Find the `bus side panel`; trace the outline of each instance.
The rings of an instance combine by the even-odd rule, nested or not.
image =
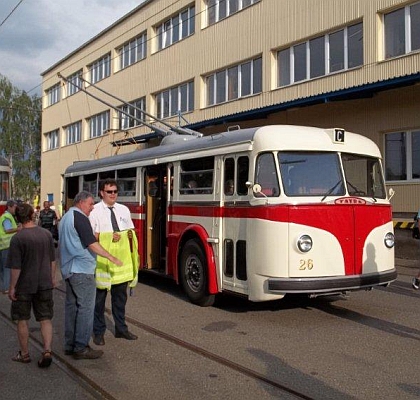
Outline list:
[[[287,278],[289,273],[288,268],[289,248],[288,241],[288,223],[282,222],[271,221],[255,218],[246,219],[247,223],[246,239],[247,237],[247,263],[248,285],[248,298],[252,301],[266,301],[270,300],[281,299],[283,295],[269,293],[267,283],[267,277],[282,277]]]
[[[178,263],[179,255],[182,250],[181,243],[186,236],[196,239],[203,247],[207,259],[208,289],[210,294],[214,294],[219,293],[214,252],[212,247],[207,240],[209,236],[205,227],[193,223],[174,221],[174,220],[168,223],[169,230],[168,239],[168,270],[178,283],[178,272],[179,268]],[[170,269],[169,267],[169,263],[171,263]]]

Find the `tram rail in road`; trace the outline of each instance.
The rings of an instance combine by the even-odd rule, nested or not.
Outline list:
[[[86,397],[57,397],[63,400],[81,398],[125,399],[133,396],[137,398],[205,399],[217,397],[269,399],[279,397],[289,399],[379,398],[378,385],[385,388],[392,398],[415,398],[406,395],[418,394],[417,375],[412,366],[420,355],[420,350],[408,344],[420,337],[420,326],[414,318],[418,310],[419,292],[411,289],[411,278],[417,270],[417,261],[405,261],[398,264],[399,279],[388,288],[352,294],[348,299],[336,299],[331,303],[326,299],[310,301],[294,299],[285,302],[253,303],[226,297],[215,307],[203,309],[189,303],[179,287],[172,282],[148,275],[142,277],[141,284],[127,304],[127,322],[140,339],[136,343],[114,338],[112,318],[107,314],[108,325],[104,357],[99,360],[77,361],[63,354],[64,285],[54,291],[55,308],[54,329],[54,364],[48,371],[38,369],[35,361],[29,367],[9,361],[17,342],[14,324],[8,318],[10,303],[6,296],[0,296],[0,334],[4,337],[1,327],[6,322],[9,348],[0,342],[0,354],[9,370],[28,371],[48,380],[57,374],[56,365],[67,377],[67,381],[76,382],[69,390],[85,390]],[[36,361],[41,351],[39,326],[33,319],[30,324],[32,358]],[[21,388],[17,387],[15,395],[19,395]],[[26,397],[33,400],[41,397]],[[396,376],[393,371],[401,371]],[[26,377],[22,375],[24,386]]]
[[[285,394],[297,399],[312,400],[310,396],[286,385],[249,368],[239,364],[217,354],[212,352],[169,334],[150,325],[143,323],[136,319],[127,315],[126,322],[151,334],[204,358],[215,362],[250,378],[270,386]],[[105,389],[100,382],[97,382],[84,372],[84,368],[78,368],[78,365],[82,366],[79,361],[75,361],[71,358],[60,353],[53,352],[53,364],[59,368],[70,377],[93,397],[98,399],[119,400],[111,392]],[[41,352],[42,350],[42,342],[40,336],[30,331],[30,342]],[[4,311],[0,310],[0,318],[6,321],[11,326],[16,329],[10,318]],[[57,286],[56,290],[65,294],[65,290]],[[106,308],[107,315],[111,315],[111,310]]]

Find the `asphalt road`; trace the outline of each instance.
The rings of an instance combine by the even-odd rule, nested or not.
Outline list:
[[[180,289],[170,281],[153,276],[141,276],[140,283],[128,303],[127,315],[140,322],[130,328],[140,339],[132,342],[114,338],[111,318],[105,338],[104,357],[99,360],[80,361],[64,356],[62,348],[64,293],[55,290],[54,344],[55,360],[49,370],[40,370],[33,361],[30,365],[16,364],[10,360],[16,349],[15,326],[3,318],[9,313],[9,301],[3,294],[0,298],[0,373],[0,392],[2,398],[39,399],[51,398],[68,399],[108,398],[113,399],[212,399],[216,398],[247,399],[296,398],[269,384],[262,382],[154,334],[153,330],[181,339],[205,351],[230,360],[308,397],[316,399],[414,399],[420,398],[420,324],[419,320],[420,292],[412,289],[410,284],[411,278],[417,271],[417,261],[397,259],[399,279],[388,288],[351,293],[349,297],[320,298],[311,300],[296,296],[276,302],[252,303],[233,297],[223,296],[215,307],[200,308],[188,302]],[[30,341],[32,357],[36,359],[40,353],[39,345],[40,335],[37,324],[31,321],[31,332],[37,340]],[[103,393],[92,391],[90,383],[102,389]],[[142,324],[153,329],[144,330]]]

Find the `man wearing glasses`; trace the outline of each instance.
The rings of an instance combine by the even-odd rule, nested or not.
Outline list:
[[[129,209],[124,205],[117,203],[118,191],[117,181],[109,178],[100,182],[99,190],[101,201],[95,205],[89,217],[93,231],[100,244],[109,251],[113,251],[124,263],[122,267],[115,267],[105,259],[98,257],[96,271],[96,296],[93,332],[95,345],[105,345],[104,335],[106,330],[105,311],[105,303],[108,289],[111,293],[112,313],[115,325],[115,337],[130,340],[136,340],[137,336],[130,332],[125,321],[125,311],[127,299],[127,287],[129,283],[132,288],[137,282],[138,261],[137,242]]]

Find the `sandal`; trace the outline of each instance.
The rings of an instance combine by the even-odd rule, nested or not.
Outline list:
[[[18,351],[16,355],[13,357],[12,358],[13,361],[24,363],[30,363],[31,361],[31,359],[29,353],[25,354],[22,354],[21,351]]]
[[[49,350],[45,350],[47,351],[42,352],[42,356],[40,360],[38,362],[38,367],[42,368],[46,368],[50,366],[52,362],[52,358],[51,351]]]

